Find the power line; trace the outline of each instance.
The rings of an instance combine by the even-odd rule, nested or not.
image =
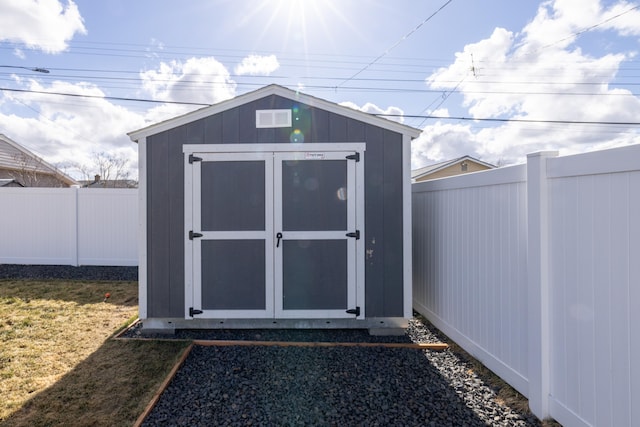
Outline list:
[[[420,28],[437,14],[449,4],[453,1],[449,0],[432,14],[424,20],[417,26],[399,40],[382,54],[356,73],[339,84],[335,87],[339,87],[356,77],[367,69],[372,65],[388,54],[388,53],[413,34]]]
[[[123,101],[140,102],[164,104],[192,105],[197,106],[208,106],[213,104],[191,102],[173,101],[167,101],[147,99],[123,97],[78,94],[59,92],[42,91],[8,88],[4,88],[0,87],[1,91],[17,92],[22,93],[31,93],[51,95],[65,96],[81,98],[101,99]]]
[[[522,119],[512,118],[477,118],[458,116],[409,115],[405,114],[373,114],[380,117],[397,117],[421,119],[455,120],[462,121],[501,122],[536,123],[559,124],[577,124],[600,125],[639,126],[640,122],[624,122],[602,121],[555,120]],[[25,93],[32,93],[74,97],[81,98],[102,99],[123,101],[165,104],[171,104],[201,106],[208,106],[213,104],[192,102],[174,101],[167,101],[136,98],[90,95],[59,92],[51,92],[20,89],[0,88],[0,90],[5,91]]]
[[[407,118],[430,119],[447,120],[470,121],[497,122],[537,123],[554,124],[571,124],[594,125],[607,125],[630,126],[640,126],[640,122],[624,122],[602,121],[590,121],[568,120],[552,120],[530,119],[504,118],[478,118],[459,116],[443,116],[423,115],[375,114],[376,116],[385,117],[400,117]]]

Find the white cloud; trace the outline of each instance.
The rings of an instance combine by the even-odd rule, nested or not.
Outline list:
[[[383,109],[376,105],[372,103],[366,103],[361,107],[354,103],[349,101],[339,103],[340,105],[364,112],[371,114],[378,115],[389,115],[389,117],[384,117],[390,120],[402,123],[404,122],[404,111],[398,107],[392,106],[388,107],[387,109]]]
[[[253,75],[268,76],[279,68],[279,63],[275,55],[264,56],[258,55],[250,55],[244,58],[234,69],[235,74],[240,75]]]
[[[59,0],[2,0],[0,4],[0,41],[6,41],[24,43],[27,47],[37,49],[47,53],[58,53],[66,50],[68,41],[72,39],[76,33],[85,34],[86,30],[77,5],[71,0],[64,5]]]
[[[228,71],[224,65],[211,57],[191,58],[184,62],[175,60],[167,63],[162,61],[157,70],[150,70],[140,73],[143,81],[143,90],[156,100],[180,102],[190,102],[208,104],[213,104],[231,98],[235,95],[236,83],[231,79]]]
[[[32,117],[19,116],[15,114],[0,114],[0,127],[6,135],[40,155],[48,162],[54,164],[68,164],[77,163],[86,165],[91,164],[93,153],[102,151],[124,155],[130,159],[131,176],[137,176],[137,147],[131,142],[126,133],[143,127],[147,124],[144,117],[125,108],[100,98],[64,97],[39,93],[6,93],[2,101],[7,104],[12,103],[17,106],[26,106],[38,114]],[[93,84],[83,83],[54,82],[45,86],[34,80],[22,82],[24,88],[31,90],[68,93],[81,95],[104,96],[102,90]],[[69,168],[67,172],[78,178]]]
[[[96,151],[125,156],[130,160],[131,176],[137,176],[137,145],[130,141],[127,133],[200,107],[196,106],[171,104],[170,101],[198,102],[212,104],[235,96],[235,82],[230,79],[228,70],[213,58],[192,58],[185,62],[175,61],[160,64],[156,70],[149,70],[141,73],[143,84],[142,90],[153,98],[169,103],[148,105],[124,106],[103,98],[106,93],[94,83],[57,81],[45,84],[35,79],[26,79],[14,76],[15,84],[22,89],[39,92],[54,92],[78,95],[78,97],[62,96],[31,92],[3,92],[0,96],[0,107],[11,107],[26,110],[25,116],[0,113],[0,128],[6,135],[40,155],[49,163],[69,165],[75,163],[90,165]],[[77,178],[79,174],[67,166],[66,172]]]
[[[542,2],[534,19],[518,33],[497,27],[489,38],[465,46],[450,66],[436,71],[425,80],[431,88],[452,90],[457,86],[463,97],[463,105],[475,118],[512,118],[533,120],[600,121],[635,122],[640,114],[640,99],[624,89],[609,87],[622,63],[636,54],[628,51],[596,56],[585,52],[585,48],[573,34],[607,20],[613,16],[631,8],[627,2],[619,2],[605,9],[598,0],[557,0]],[[498,126],[468,122],[463,125],[445,125],[441,123],[427,127],[420,138],[414,142],[413,161],[415,167],[468,154],[490,162],[508,163],[521,162],[527,153],[549,149],[560,150],[562,155],[640,141],[640,136],[635,129],[621,126],[603,128],[592,125],[561,125],[549,123],[508,123]],[[624,36],[633,33],[628,21],[615,19],[604,25],[595,27],[592,31],[613,30]],[[640,16],[636,14],[636,23],[640,21]]]

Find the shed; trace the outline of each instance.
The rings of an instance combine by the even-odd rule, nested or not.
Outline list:
[[[270,85],[238,97],[129,133],[139,150],[139,209],[140,213],[139,314],[145,329],[170,330],[191,328],[405,328],[412,313],[410,144],[421,133],[418,129],[281,87]]]

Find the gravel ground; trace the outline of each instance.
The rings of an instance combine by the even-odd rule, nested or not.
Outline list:
[[[540,426],[540,422],[529,413],[512,409],[499,402],[496,392],[475,373],[471,364],[452,351],[435,351],[401,348],[369,347],[293,347],[195,346],[189,356],[144,422],[142,426],[309,426]],[[443,338],[437,331],[417,317],[411,321],[406,335],[399,337],[371,337],[364,331],[342,330],[315,331],[285,330],[249,331],[245,330],[197,331],[178,331],[176,338],[300,341],[347,342],[440,342]]]
[[[505,406],[497,396],[497,391],[475,373],[473,366],[466,356],[451,350],[436,351],[402,348],[367,347],[195,346],[143,424],[147,426],[308,426],[541,426],[540,422],[530,413]],[[410,322],[406,335],[398,337],[373,337],[363,330],[252,330],[178,331],[173,337],[177,339],[192,339],[330,342],[438,342],[446,339],[435,329],[417,317]],[[0,279],[137,280],[137,267],[24,266],[0,264]],[[128,330],[124,337],[134,338],[143,336],[137,326]]]
[[[49,265],[26,265],[0,264],[0,279],[23,279],[48,280],[53,279],[76,280],[97,280],[120,281],[138,281],[138,271],[137,267],[115,267],[93,266],[83,266],[77,267],[71,266]]]

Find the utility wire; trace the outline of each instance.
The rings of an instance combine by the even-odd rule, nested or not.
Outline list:
[[[436,15],[449,4],[453,1],[449,0],[432,14],[424,20],[408,33],[405,35],[392,46],[359,71],[336,86],[337,88],[356,77],[389,53],[400,44],[414,33]]]
[[[632,11],[640,8],[640,4],[605,20],[596,24],[583,29],[572,34],[547,45],[543,46],[534,52],[539,52],[539,51],[547,48],[567,40],[581,35],[598,27],[603,25],[628,13]]]
[[[81,98],[85,98],[102,99],[122,101],[143,102],[149,103],[168,104],[203,106],[208,106],[213,104],[192,102],[172,101],[167,101],[147,99],[137,98],[106,96],[79,94],[67,93],[61,92],[41,91],[21,89],[5,88],[0,87],[1,91],[17,92],[22,93],[30,93],[65,96]]]
[[[405,114],[374,114],[374,116],[395,118],[399,117],[421,119],[434,119],[447,120],[470,121],[499,122],[541,123],[556,124],[580,124],[601,125],[640,126],[640,122],[623,122],[601,121],[554,120],[517,119],[509,118],[478,118],[458,116],[409,115]],[[65,93],[61,92],[52,92],[4,88],[0,88],[0,90],[5,91],[28,93],[33,93],[83,98],[104,99],[123,101],[186,105],[203,106],[209,106],[213,104],[191,102],[171,101],[165,101],[148,99],[105,96]]]
[[[597,125],[608,125],[631,126],[640,126],[640,122],[623,122],[601,121],[590,121],[568,120],[544,120],[528,119],[506,118],[478,118],[459,116],[444,116],[393,114],[375,114],[376,116],[385,117],[423,118],[445,120],[472,121],[497,122],[537,123],[554,124],[574,124]]]

